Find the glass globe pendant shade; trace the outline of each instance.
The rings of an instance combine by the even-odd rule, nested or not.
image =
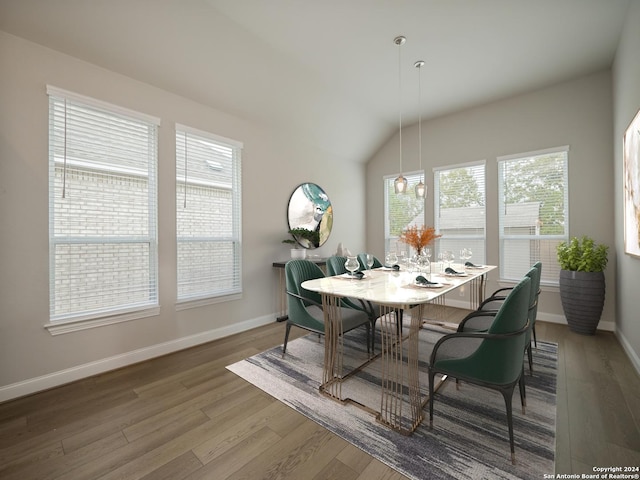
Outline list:
[[[406,178],[405,178],[400,174],[394,181],[394,190],[396,194],[402,194],[406,192],[408,187],[408,183]]]
[[[419,140],[419,167],[422,172],[422,125],[421,127],[422,112],[420,108],[421,106],[421,68],[424,66],[425,62],[421,60],[419,60],[414,63],[414,67],[418,68],[419,76],[419,81],[418,85],[419,97],[418,103],[419,107],[419,120],[418,124]],[[425,199],[427,192],[427,187],[423,182],[421,177],[420,181],[415,187],[415,194],[417,199]]]
[[[401,84],[402,86],[401,77],[401,56],[400,49],[398,49],[398,95],[399,117],[399,162],[400,172],[398,177],[394,181],[394,190],[396,194],[403,194],[407,192],[408,187],[408,183],[402,174],[402,117]],[[393,39],[396,46],[400,47],[405,43],[406,39],[404,36],[399,36]]]

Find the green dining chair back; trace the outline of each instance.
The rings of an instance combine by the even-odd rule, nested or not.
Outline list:
[[[376,306],[369,302],[347,298],[343,298],[342,301],[345,307],[361,311],[367,314],[370,319],[372,332],[371,339],[371,351],[372,353],[375,345],[375,323],[378,316],[376,313]],[[335,255],[327,258],[326,262],[327,274],[330,276],[342,275],[348,272],[345,266],[345,263],[348,257]]]
[[[334,255],[326,259],[327,274],[330,276],[340,275],[344,274],[348,272],[345,266],[346,259],[348,258],[345,256]]]
[[[463,319],[458,326],[458,331],[486,331],[493,321],[495,315],[507,297],[508,293],[512,291],[513,287],[505,287],[495,292],[481,303],[477,311],[473,312]],[[533,334],[534,343],[537,347],[537,340],[535,337],[535,324],[539,299],[541,275],[542,263],[537,261],[524,276],[531,279],[531,285],[528,316],[529,320],[529,330],[527,333],[527,343],[525,347],[529,365],[529,370],[533,372],[533,359],[531,345],[531,339]]]
[[[367,253],[360,253],[357,255],[361,268],[361,270],[365,270],[369,268],[367,264]],[[377,257],[373,256],[373,264],[371,268],[379,268],[383,266],[382,264]]]
[[[524,277],[510,292],[498,311],[486,332],[458,332],[446,335],[437,341],[431,354],[429,366],[429,387],[430,403],[429,410],[430,424],[433,424],[435,374],[443,374],[460,381],[467,382],[497,390],[503,395],[505,403],[512,461],[515,462],[515,455],[513,433],[512,402],[513,392],[516,385],[520,385],[521,400],[524,408],[523,367],[522,355],[524,350],[528,328],[528,316],[531,282],[530,277]]]
[[[303,288],[301,284],[306,281],[325,277],[321,269],[314,263],[308,260],[297,259],[288,261],[285,265],[285,273],[287,297],[288,317],[286,324],[285,337],[283,347],[283,355],[285,354],[291,327],[296,326],[321,335],[325,334],[325,324],[322,303],[322,296],[318,293]],[[371,338],[370,334],[371,322],[369,316],[366,312],[343,306],[339,308],[342,321],[342,331],[345,333],[361,326],[365,327],[367,332],[366,341],[367,351],[370,351]]]

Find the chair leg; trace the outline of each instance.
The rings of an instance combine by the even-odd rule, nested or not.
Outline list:
[[[533,364],[532,349],[531,344],[530,342],[526,349],[527,351],[528,360],[530,373],[532,376],[533,372]]]
[[[367,334],[367,338],[366,342],[367,346],[367,352],[369,356],[371,353],[371,325],[370,323],[366,323],[365,326]]]
[[[375,343],[376,319],[372,319],[371,322],[371,350],[370,352],[372,356],[375,354]]]
[[[520,377],[519,384],[520,395],[521,399],[522,413],[526,415],[526,394],[524,370],[524,366]]]
[[[431,431],[433,424],[433,415],[434,393],[434,382],[435,372],[429,370],[429,400],[428,398],[429,404],[429,428]]]
[[[287,323],[286,326],[285,336],[282,355],[284,357],[285,354],[291,327],[292,325],[289,323]]]
[[[507,421],[508,425],[510,446],[511,458],[512,464],[516,465],[515,454],[514,440],[513,429],[512,406],[513,387],[506,389],[501,391],[504,397],[507,415]]]
[[[534,345],[537,350],[537,340],[535,326],[535,322],[532,327],[533,336],[534,340]]]
[[[395,312],[396,316],[397,328],[397,334],[399,339],[402,338],[403,322],[403,309],[396,309]]]

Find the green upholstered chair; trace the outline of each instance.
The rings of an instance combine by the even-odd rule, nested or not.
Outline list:
[[[429,409],[430,425],[433,424],[434,398],[434,382],[436,374],[443,374],[456,379],[497,390],[503,395],[505,403],[512,461],[515,463],[515,455],[513,434],[512,399],[515,386],[519,383],[522,404],[524,409],[523,363],[522,358],[528,327],[528,314],[531,284],[531,278],[525,277],[511,291],[494,317],[492,322],[486,332],[458,332],[446,335],[437,341],[431,354],[429,366]]]
[[[344,256],[334,255],[326,259],[326,263],[327,273],[330,276],[341,275],[345,273],[349,273],[346,268],[345,263],[348,257]]]
[[[506,287],[498,290],[493,294],[482,302],[478,309],[465,317],[460,323],[458,327],[458,331],[486,331],[492,323],[497,312],[513,287]],[[542,263],[538,262],[529,269],[525,276],[531,279],[531,285],[529,305],[529,330],[527,334],[527,341],[525,349],[528,359],[530,372],[533,372],[533,362],[531,344],[531,337],[533,332],[534,342],[537,347],[537,342],[535,338],[535,324],[537,313],[538,301],[540,290],[540,284]]]
[[[347,258],[343,256],[337,256],[335,255],[327,258],[326,262],[327,274],[330,276],[343,275],[341,274],[349,273],[346,268],[345,265]],[[347,307],[366,312],[370,317],[372,314],[372,308],[370,303],[366,303],[361,300],[356,300],[345,298],[343,301]]]
[[[321,335],[325,333],[324,313],[322,307],[322,298],[320,294],[302,288],[301,284],[305,281],[324,277],[322,270],[313,262],[301,259],[288,261],[285,265],[285,271],[288,311],[283,349],[283,355],[285,354],[291,327],[296,326]],[[371,324],[369,315],[365,312],[344,305],[341,309],[342,326],[343,332],[347,332],[360,326],[364,326],[367,331],[367,351],[370,352],[371,338],[370,332]]]
[[[361,270],[365,270],[368,269],[367,260],[367,253],[361,253],[357,255],[358,260],[361,266]],[[374,262],[371,268],[379,268],[383,266],[379,259],[374,256],[373,258]]]
[[[371,352],[373,352],[375,341],[375,322],[378,316],[375,312],[377,311],[377,307],[370,302],[345,298],[344,297],[343,302],[346,307],[355,309],[366,313],[370,319],[372,332],[371,339]],[[347,257],[335,255],[327,258],[326,263],[327,274],[330,276],[343,275],[341,274],[349,273],[346,268],[345,264]]]
[[[533,294],[535,294],[535,306],[530,318],[531,326],[531,331],[533,335],[534,344],[537,346],[537,342],[535,330],[535,322],[537,314],[537,303],[540,292],[540,287],[542,266],[542,262],[537,262],[531,267],[537,269],[537,275],[526,274],[532,279],[533,289]],[[479,305],[478,310],[497,311],[509,292],[514,287],[505,287],[495,291]]]

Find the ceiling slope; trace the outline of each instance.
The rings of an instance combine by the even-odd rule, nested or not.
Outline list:
[[[397,129],[400,102],[405,124],[415,122],[417,115],[418,74],[413,62],[424,59],[422,118],[431,118],[532,90],[611,67],[629,0],[206,0],[0,0],[0,29],[7,32],[230,113],[279,128],[347,160],[365,162]],[[392,42],[396,35],[404,35],[408,41],[401,49],[401,77],[398,73],[398,47]],[[402,79],[402,95],[397,86]]]

